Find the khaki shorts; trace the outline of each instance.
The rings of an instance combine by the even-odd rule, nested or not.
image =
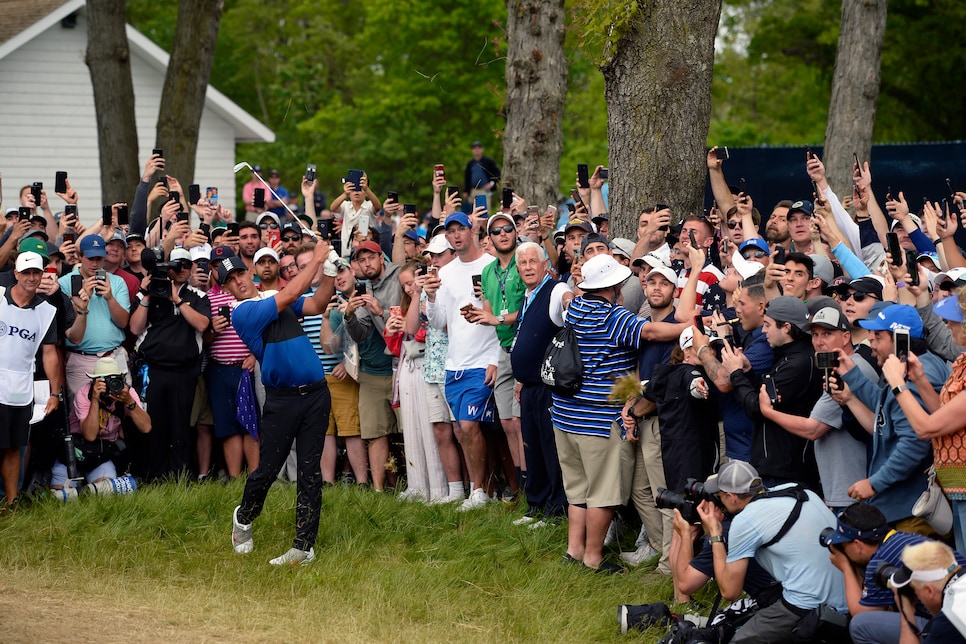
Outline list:
[[[202,425],[213,426],[214,422],[212,411],[209,400],[206,381],[204,377],[199,377],[196,385],[196,389],[191,411],[189,425],[192,426]]]
[[[426,398],[429,423],[440,423],[451,422],[455,420],[447,402],[445,394],[445,385],[442,383],[426,383]]]
[[[367,374],[360,371],[358,379],[359,387],[359,416],[362,439],[369,440],[379,438],[398,432],[399,422],[398,416],[399,410],[391,406],[393,383],[393,375],[379,376]]]
[[[342,380],[330,374],[326,378],[331,397],[331,409],[327,431],[327,435],[337,435],[343,437],[354,437],[360,435],[359,399],[359,384],[349,376]]]
[[[516,382],[512,374],[510,354],[501,349],[497,372],[496,382],[494,386],[494,396],[499,417],[504,420],[520,417],[520,406],[514,395],[514,389]]]
[[[569,503],[594,508],[616,507],[626,503],[630,495],[633,473],[633,444],[620,439],[620,427],[616,423],[612,425],[609,438],[583,435],[565,432],[554,426],[557,451],[566,495]]]

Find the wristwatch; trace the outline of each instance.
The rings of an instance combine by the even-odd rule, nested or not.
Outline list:
[[[716,543],[724,543],[724,540],[723,535],[713,535],[709,536],[709,543],[713,544]]]
[[[892,388],[892,394],[896,397],[904,391],[909,390],[908,384],[904,383],[902,385]]]
[[[501,314],[496,318],[499,325],[503,325],[505,322],[505,315]]]

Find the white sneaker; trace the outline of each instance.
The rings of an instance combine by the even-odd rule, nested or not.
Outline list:
[[[397,495],[399,500],[409,501],[413,500],[417,493],[414,489],[410,488],[406,488],[406,489]]]
[[[458,509],[458,511],[467,511],[481,508],[492,500],[483,488],[475,488],[469,496]]]
[[[433,498],[427,503],[430,505],[442,505],[464,501],[466,498],[464,492],[460,492],[455,494],[449,494],[445,496]]]
[[[536,517],[525,515],[517,519],[512,522],[512,525],[517,526],[521,526],[528,525],[537,521]]]
[[[292,547],[285,553],[277,558],[271,559],[269,563],[276,566],[285,565],[306,565],[311,563],[315,560],[314,547],[306,551]]]
[[[620,557],[624,562],[633,567],[637,566],[644,562],[660,555],[660,553],[647,544],[638,547],[635,551],[629,552],[622,552]]]
[[[609,525],[603,544],[605,546],[609,545],[615,542],[617,538],[618,530],[617,520],[618,519],[614,518]]]
[[[234,509],[233,516],[232,542],[234,552],[238,554],[247,554],[253,551],[252,524],[245,525],[240,523],[237,518],[237,514],[240,508],[240,505]]]
[[[527,526],[527,530],[538,530],[551,524],[545,519],[541,519]]]

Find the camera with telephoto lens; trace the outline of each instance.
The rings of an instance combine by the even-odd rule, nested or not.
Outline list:
[[[159,299],[167,299],[171,294],[171,282],[167,273],[171,265],[168,263],[164,262],[164,250],[160,247],[143,248],[141,255],[142,265],[144,269],[151,277],[148,288],[149,296]]]
[[[881,561],[876,567],[873,573],[873,578],[876,586],[882,589],[890,590],[894,587],[891,582],[894,575],[902,570],[905,566],[897,566],[886,561]],[[907,584],[896,589],[900,594],[913,599],[915,595],[911,585]]]
[[[706,491],[704,482],[693,478],[687,478],[683,492],[673,492],[663,488],[658,488],[658,493],[656,499],[656,506],[661,509],[678,509],[685,521],[698,525],[701,521],[697,511],[697,505],[702,501],[708,501],[724,509],[719,499],[714,495]]]
[[[819,543],[824,547],[831,549],[841,550],[840,544],[834,544],[830,543],[830,539],[836,532],[836,527],[826,527],[820,532],[819,539]]]

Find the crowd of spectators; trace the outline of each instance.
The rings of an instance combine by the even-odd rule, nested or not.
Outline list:
[[[851,617],[855,641],[903,641],[917,636],[944,604],[936,563],[952,552],[945,581],[958,579],[966,542],[966,326],[966,256],[956,244],[966,193],[954,193],[913,213],[901,192],[876,198],[869,163],[854,165],[851,195],[835,195],[819,158],[807,151],[802,162],[814,186],[777,203],[764,219],[750,196],[728,184],[715,147],[706,156],[715,207],[693,214],[650,203],[637,216],[636,239],[611,238],[603,166],[577,174],[577,200],[545,206],[527,204],[525,185],[499,189],[499,170],[475,141],[462,186],[451,185],[441,164],[430,173],[434,203],[421,215],[396,192],[374,190],[367,172],[350,170],[328,209],[312,165],[301,182],[301,203],[256,165],[243,191],[245,222],[194,185],[185,192],[157,153],[149,159],[132,201],[105,206],[101,220],[86,229],[77,218],[79,195],[66,183],[56,215],[41,186],[26,186],[7,214],[0,252],[4,336],[0,348],[17,358],[0,383],[6,506],[17,502],[21,447],[27,446],[28,391],[16,375],[49,383],[51,395],[30,432],[23,487],[64,489],[129,473],[141,480],[251,476],[233,522],[235,552],[252,551],[251,524],[276,476],[299,481],[299,519],[294,549],[272,563],[311,562],[321,487],[346,481],[405,499],[472,511],[499,500],[521,504],[520,529],[567,522],[565,561],[607,574],[656,558],[658,571],[674,578],[674,599],[684,601],[713,576],[725,600],[749,591],[761,604],[734,641],[780,641],[821,606]],[[582,363],[582,387],[573,395],[550,390],[541,371],[546,349],[568,327]],[[642,526],[635,549],[612,562],[605,555],[623,505],[637,514]],[[875,587],[874,565],[883,559],[905,571],[922,604],[903,606],[904,593]],[[917,502],[929,492],[943,502],[923,512]],[[909,549],[939,541],[957,548],[922,552]]]

